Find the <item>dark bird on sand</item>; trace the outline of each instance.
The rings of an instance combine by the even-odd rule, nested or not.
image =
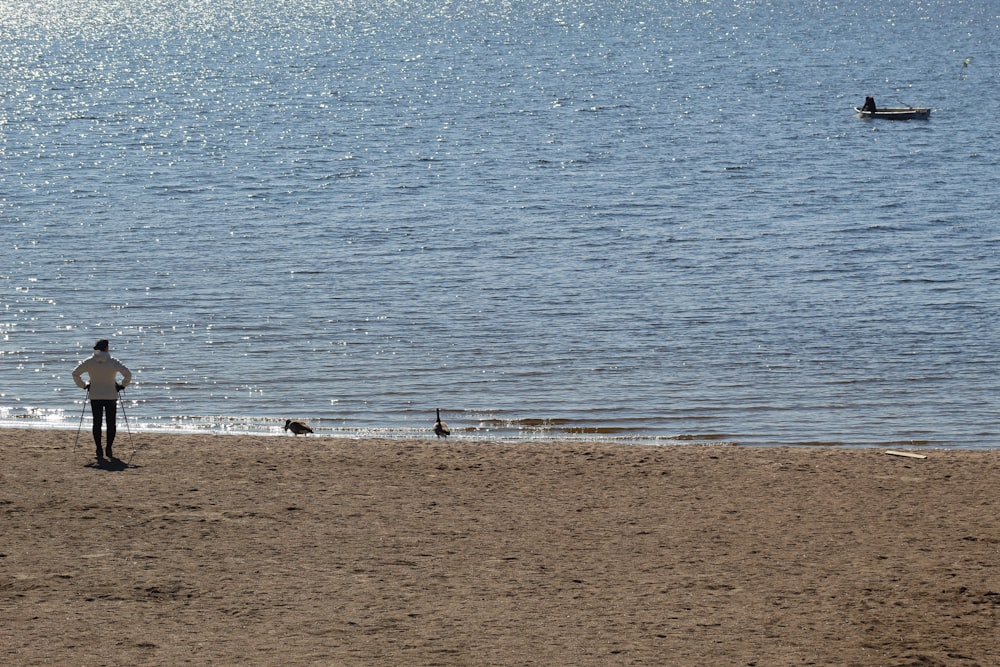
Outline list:
[[[437,419],[434,425],[433,429],[437,437],[447,437],[450,433],[449,425],[445,422],[441,421],[440,414],[440,410],[436,408],[437,415]]]
[[[305,423],[301,421],[286,420],[284,427],[285,431],[291,430],[296,435],[313,433],[314,431]]]

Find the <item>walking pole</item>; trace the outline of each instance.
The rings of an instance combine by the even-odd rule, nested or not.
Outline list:
[[[82,425],[86,409],[87,403],[89,399],[89,383],[87,386],[87,394],[82,408],[80,420],[74,443],[73,453],[75,456],[75,452],[78,442],[80,431],[82,429]]]
[[[123,398],[120,402],[122,408],[122,412],[125,422],[132,450],[128,463],[126,465],[130,464],[136,453],[136,449],[134,443],[130,429],[127,413],[125,409],[125,401]],[[119,397],[125,387],[121,387],[118,391]]]

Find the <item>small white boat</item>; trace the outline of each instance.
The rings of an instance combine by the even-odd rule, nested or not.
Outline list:
[[[931,108],[917,108],[913,107],[899,108],[879,108],[875,111],[869,111],[856,107],[855,109],[859,118],[866,119],[909,120],[928,120],[931,112]]]

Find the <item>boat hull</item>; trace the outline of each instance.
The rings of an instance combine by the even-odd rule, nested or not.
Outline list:
[[[903,120],[928,120],[930,115],[931,108],[891,108],[879,109],[873,112],[864,110],[860,108],[855,108],[859,118],[866,119]]]

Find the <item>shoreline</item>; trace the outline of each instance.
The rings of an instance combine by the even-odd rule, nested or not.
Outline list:
[[[0,429],[0,505],[7,539],[0,551],[0,617],[9,639],[0,652],[5,664],[172,665],[182,662],[311,665],[512,665],[703,664],[1000,665],[1000,530],[997,526],[1000,451],[921,449],[926,459],[889,456],[876,449],[776,447],[677,444],[650,447],[586,441],[472,442],[464,439],[415,440],[133,433],[137,450],[130,466],[95,468],[88,428],[73,451],[75,431]],[[124,461],[132,450],[121,432],[115,450]]]
[[[936,451],[1000,451],[1000,443],[987,445],[954,445],[918,439],[877,442],[851,442],[814,440],[801,442],[743,442],[720,434],[704,434],[654,435],[644,436],[625,431],[617,435],[613,432],[579,432],[557,429],[511,429],[511,433],[470,427],[452,430],[451,441],[482,444],[498,442],[512,444],[585,442],[635,446],[732,446],[754,448],[890,449],[897,448]],[[309,438],[352,441],[381,440],[401,442],[434,438],[430,427],[384,428],[367,427],[337,428],[318,426],[310,421],[316,430]],[[143,434],[185,437],[189,436],[270,437],[289,437],[278,425],[269,430],[230,428],[205,429],[144,426],[132,429],[132,435]],[[68,431],[76,432],[77,427],[63,423],[19,423],[9,419],[0,421],[0,432],[15,430],[59,432]],[[90,417],[88,413],[80,430],[81,436],[89,433]],[[128,430],[122,421],[119,425],[119,438],[128,437]],[[261,423],[270,422],[281,424],[283,420],[276,418],[260,418]]]

